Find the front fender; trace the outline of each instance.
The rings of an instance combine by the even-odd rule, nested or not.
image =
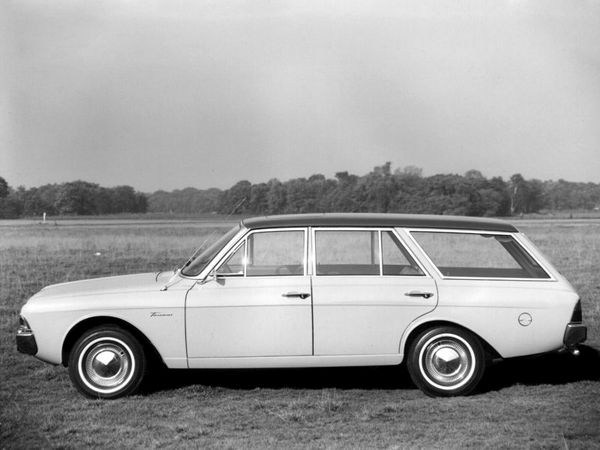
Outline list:
[[[22,314],[30,324],[38,346],[36,357],[52,364],[62,364],[63,348],[74,329],[80,333],[87,328],[81,325],[87,323],[97,326],[105,317],[108,322],[123,321],[139,331],[153,345],[168,367],[187,367],[185,339],[185,317],[184,302],[186,288],[180,287],[163,291],[117,294],[90,296],[84,298],[54,299],[50,298],[26,304],[22,309]]]

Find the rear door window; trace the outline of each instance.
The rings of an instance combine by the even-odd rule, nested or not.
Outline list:
[[[394,275],[398,276],[415,275],[425,275],[400,242],[393,232],[385,230],[333,230],[315,230],[315,237],[316,275],[322,276],[343,275]]]
[[[316,275],[380,275],[379,239],[377,231],[368,231],[358,230],[354,231],[320,230],[315,232],[316,270]]]

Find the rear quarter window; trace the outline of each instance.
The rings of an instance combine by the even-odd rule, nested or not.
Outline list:
[[[410,233],[444,277],[508,278],[525,279],[547,279],[551,277],[526,250],[510,235],[503,234],[426,231],[414,231]]]

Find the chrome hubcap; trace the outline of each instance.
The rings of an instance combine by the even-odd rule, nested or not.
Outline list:
[[[472,361],[468,351],[461,343],[451,339],[445,338],[433,342],[426,348],[423,357],[424,366],[428,374],[437,383],[448,386],[457,384],[464,380],[467,375],[471,372]]]
[[[101,343],[90,349],[85,360],[85,373],[90,382],[100,387],[109,388],[120,386],[130,373],[131,363],[130,357],[127,351],[123,348],[113,343]]]

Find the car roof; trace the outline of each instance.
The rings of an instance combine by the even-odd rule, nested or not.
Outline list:
[[[242,220],[242,225],[249,229],[284,227],[328,226],[335,227],[397,227],[472,230],[507,232],[518,232],[517,228],[505,221],[494,219],[438,215],[402,214],[378,213],[321,213],[317,214],[304,214],[278,215],[249,218]]]

